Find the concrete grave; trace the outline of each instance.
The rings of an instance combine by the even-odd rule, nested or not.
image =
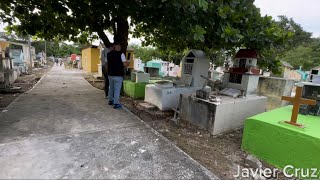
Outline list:
[[[275,77],[266,77],[260,76],[258,86],[258,94],[264,96],[268,97],[267,106],[267,110],[271,110],[280,107],[289,105],[288,102],[282,101],[281,100],[281,96],[290,96],[294,87],[295,83],[295,81],[291,79],[287,79]]]
[[[126,94],[131,97],[137,99],[143,99],[145,94],[145,87],[149,82],[150,77],[148,73],[143,73],[133,71],[132,73],[131,71],[131,79],[129,80],[124,80],[123,83],[123,87],[125,94]]]
[[[258,85],[259,76],[255,75],[258,70],[252,67],[256,64],[253,57],[259,57],[255,53],[252,57],[247,59],[251,54],[252,50],[248,51],[251,53],[246,53],[242,50],[237,54],[236,59],[242,60],[245,59],[243,63],[249,63],[251,69],[245,69],[248,67],[237,67],[239,64],[234,68],[230,68],[230,72],[225,72],[224,81],[224,90],[212,92],[209,95],[209,99],[196,97],[195,93],[189,94],[181,94],[181,110],[180,114],[182,118],[200,127],[209,131],[213,136],[227,131],[242,127],[246,118],[264,112],[266,107],[267,98],[256,94],[257,85]],[[240,56],[241,54],[245,57]]]
[[[168,75],[169,62],[164,61],[160,59],[153,59],[149,61],[148,61],[144,67],[144,71],[151,74],[149,75],[152,77],[164,77]]]
[[[149,83],[150,78],[150,74],[149,73],[139,72],[131,72],[131,81],[138,83]]]
[[[245,124],[242,142],[242,149],[264,161],[282,170],[288,165],[290,165],[296,168],[302,168],[306,170],[312,168],[320,169],[320,158],[319,154],[320,144],[320,118],[316,116],[304,115],[298,115],[299,123],[303,124],[305,128],[301,128],[285,123],[281,123],[282,121],[290,119],[292,112],[292,106],[286,106],[248,118],[245,122]],[[320,175],[316,174],[316,176],[311,179],[319,179]],[[293,169],[286,169],[292,171],[287,171],[288,174],[292,174]],[[298,177],[301,176],[301,171],[299,171]],[[310,179],[311,177],[303,177]]]
[[[165,86],[167,87],[162,87],[158,85],[150,84],[146,86],[145,95],[145,101],[152,104],[156,105],[160,110],[169,110],[177,107],[179,100],[180,94],[187,93],[192,93],[197,90],[201,89],[205,81],[204,79],[200,77],[202,75],[206,77],[208,76],[209,60],[206,56],[204,52],[199,50],[190,50],[187,56],[182,59],[181,64],[181,68],[182,68],[180,81],[178,83],[174,83],[171,87]]]
[[[302,95],[303,98],[312,99],[316,101],[316,105],[301,105],[299,111],[300,114],[309,115],[320,116],[320,84],[318,84],[307,82],[300,82],[299,85],[302,86],[303,86],[303,90]]]
[[[210,134],[215,135],[238,128],[243,126],[245,119],[251,116],[261,113],[265,112],[265,105],[268,98],[261,96],[252,96],[244,98],[235,98],[227,96],[218,96],[221,100],[221,102],[214,102],[207,100],[197,98],[193,95],[188,94],[184,94],[180,97],[182,98],[181,105],[181,117],[186,120],[210,132]]]
[[[131,72],[131,80],[124,80],[123,82],[124,92],[129,96],[136,99],[143,99],[145,95],[145,87],[148,83],[149,84],[150,79],[150,75],[149,73],[139,72],[133,71],[135,72]]]
[[[141,82],[137,83],[133,81],[129,80],[124,80],[123,83],[123,87],[125,94],[126,94],[131,97],[135,99],[144,99],[145,95],[145,88],[148,83]]]
[[[150,75],[150,77],[159,77],[159,71],[160,73],[159,68],[153,67],[144,67],[144,72],[151,74]]]
[[[3,41],[0,40],[0,89],[3,90],[8,90],[10,89],[10,85],[17,79],[17,72],[14,68],[13,58],[10,57],[10,55],[9,42]]]
[[[284,170],[286,174],[293,174],[299,178],[316,179],[320,178],[320,173],[305,173],[305,170],[313,168],[318,169],[320,168],[320,156],[317,155],[320,148],[320,118],[316,116],[299,115],[299,107],[302,105],[316,105],[317,101],[313,99],[303,98],[303,86],[298,83],[294,97],[288,96],[282,96],[282,100],[288,101],[294,105],[281,108],[249,118],[246,122],[243,137],[242,148],[252,154],[275,166]],[[285,167],[289,165],[295,168],[304,169],[303,171],[291,171]]]

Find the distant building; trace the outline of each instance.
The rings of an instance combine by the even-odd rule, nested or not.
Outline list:
[[[175,77],[177,77],[178,76],[180,71],[180,67],[179,66],[174,64],[175,63],[170,62],[172,63],[169,63],[168,72],[168,76]]]
[[[280,61],[282,66],[282,77],[288,79],[290,79],[288,78],[292,75],[292,71],[294,70],[294,67],[289,63],[285,61]]]
[[[152,60],[147,62],[145,68],[144,66],[145,72],[150,73],[151,77],[156,76],[163,76],[161,77],[167,76],[168,72],[168,70],[169,62],[164,61],[160,59],[154,59]]]
[[[98,64],[100,64],[100,58],[99,60],[100,52],[100,51],[97,46],[94,46],[92,45],[87,47],[83,49],[82,48],[82,53],[81,66],[85,71],[90,72],[98,72]]]
[[[288,79],[292,79],[298,81],[306,81],[308,77],[308,72],[303,71],[300,66],[300,68],[299,69],[295,70],[293,66],[289,63],[285,61],[280,61],[283,67],[281,68],[283,68],[282,77]]]

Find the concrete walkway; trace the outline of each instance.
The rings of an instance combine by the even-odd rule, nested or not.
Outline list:
[[[102,91],[93,87],[81,77],[81,72],[68,70],[55,66],[32,90],[18,98],[5,109],[0,115],[0,178],[54,179],[67,178],[78,179],[82,178],[91,179],[95,178],[116,179],[216,179],[214,175],[196,162],[163,137],[147,126],[131,113],[124,110],[115,110],[107,104]]]

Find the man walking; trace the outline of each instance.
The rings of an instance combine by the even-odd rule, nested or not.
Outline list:
[[[102,67],[102,71],[104,78],[104,84],[105,98],[108,99],[109,87],[109,82],[107,70],[107,54],[113,50],[113,45],[111,44],[107,45],[109,46],[104,46],[104,48],[101,53],[100,58]]]
[[[107,56],[108,61],[107,62],[107,68],[109,79],[109,105],[113,105],[115,110],[116,109],[123,107],[122,106],[119,101],[120,97],[120,93],[122,85],[124,73],[124,67],[126,67],[129,65],[129,61],[126,61],[125,55],[121,52],[121,47],[119,43],[114,43],[114,50],[108,53]]]

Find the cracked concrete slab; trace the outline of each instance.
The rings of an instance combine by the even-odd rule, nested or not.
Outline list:
[[[218,179],[216,176],[195,161],[163,137],[126,110],[115,110],[107,104],[102,91],[96,89],[81,77],[81,72],[77,70],[65,70],[61,67],[55,66],[32,90],[18,98],[6,108],[6,112],[0,113],[0,178],[29,179],[58,179],[62,178],[75,179],[86,178],[97,179]]]

